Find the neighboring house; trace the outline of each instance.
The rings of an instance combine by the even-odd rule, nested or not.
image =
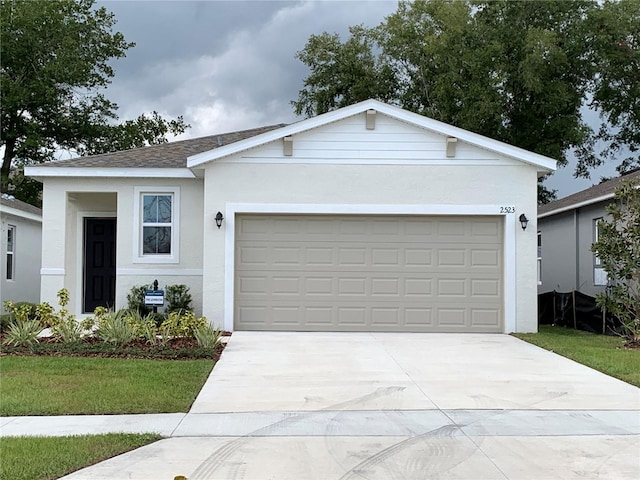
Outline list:
[[[29,167],[25,173],[44,182],[42,300],[54,301],[58,289],[69,288],[74,314],[89,314],[96,305],[126,307],[129,288],[158,279],[160,285],[187,283],[192,292],[197,313],[228,330],[491,332],[536,331],[536,236],[537,178],[555,169],[556,161],[371,99],[287,126],[274,126]],[[522,214],[531,219],[525,231],[518,219]]]
[[[599,258],[591,250],[591,246],[598,238],[598,222],[606,216],[606,206],[612,202],[616,188],[625,180],[640,179],[640,170],[615,178],[561,199],[538,207],[538,292],[543,293],[555,290],[562,292],[577,290],[588,295],[595,296],[606,288],[608,280]]]
[[[4,301],[8,300],[38,303],[40,299],[41,234],[42,228],[42,220],[41,209],[16,199],[10,195],[2,194],[0,198],[0,213],[1,231],[0,254],[1,260],[0,275],[0,312],[4,313]]]

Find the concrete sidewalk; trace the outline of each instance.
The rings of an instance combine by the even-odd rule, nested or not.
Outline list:
[[[638,480],[640,469],[640,389],[506,335],[404,334],[315,334],[236,332],[188,414],[64,417],[26,417],[1,419],[0,434],[57,435],[71,433],[137,432],[155,431],[168,438],[71,474],[66,479],[170,479],[183,474],[190,480],[219,479],[339,480],[354,479],[499,479],[503,480],[578,479]]]
[[[445,428],[455,429],[454,435],[493,436],[594,435],[640,435],[639,411],[631,410],[550,411],[530,410],[443,410],[351,411],[294,412],[244,412],[240,413],[115,415],[0,417],[0,437],[29,436],[48,437],[113,433],[157,433],[165,437],[266,437],[289,436],[295,437],[326,436],[410,436]]]

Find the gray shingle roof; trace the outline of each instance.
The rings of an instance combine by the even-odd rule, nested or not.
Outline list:
[[[13,208],[24,212],[40,216],[42,215],[42,210],[39,208],[22,201],[6,195],[2,194],[0,198],[0,205]]]
[[[45,163],[34,167],[97,168],[186,168],[187,158],[191,156],[258,135],[275,129],[282,128],[286,124],[279,124],[246,130],[220,134],[173,142],[116,152]]]
[[[587,205],[594,202],[599,198],[613,195],[616,189],[623,181],[630,180],[640,180],[640,170],[638,170],[627,174],[607,181],[550,203],[538,207],[538,216],[544,215],[557,210],[564,211],[571,208],[576,205]]]

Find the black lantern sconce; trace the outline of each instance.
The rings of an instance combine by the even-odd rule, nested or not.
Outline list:
[[[529,221],[525,214],[524,213],[519,216],[519,220],[521,224],[523,230],[526,230],[527,225]]]
[[[215,222],[219,230],[221,228],[222,222],[224,218],[223,215],[220,211],[218,211],[215,217]]]

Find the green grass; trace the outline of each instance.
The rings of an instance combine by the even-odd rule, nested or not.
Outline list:
[[[640,350],[623,348],[624,341],[621,337],[600,335],[556,326],[540,325],[538,334],[513,334],[518,338],[571,359],[626,382],[640,387]]]
[[[158,360],[69,357],[5,356],[0,358],[0,416],[82,414],[113,414],[187,412],[202,387],[214,364],[214,360]]]
[[[2,447],[0,451],[0,480],[42,480],[55,479],[79,469],[99,462],[119,454],[154,442],[162,438],[155,434],[107,434],[105,435],[71,436],[63,437],[10,437],[2,438]]]

